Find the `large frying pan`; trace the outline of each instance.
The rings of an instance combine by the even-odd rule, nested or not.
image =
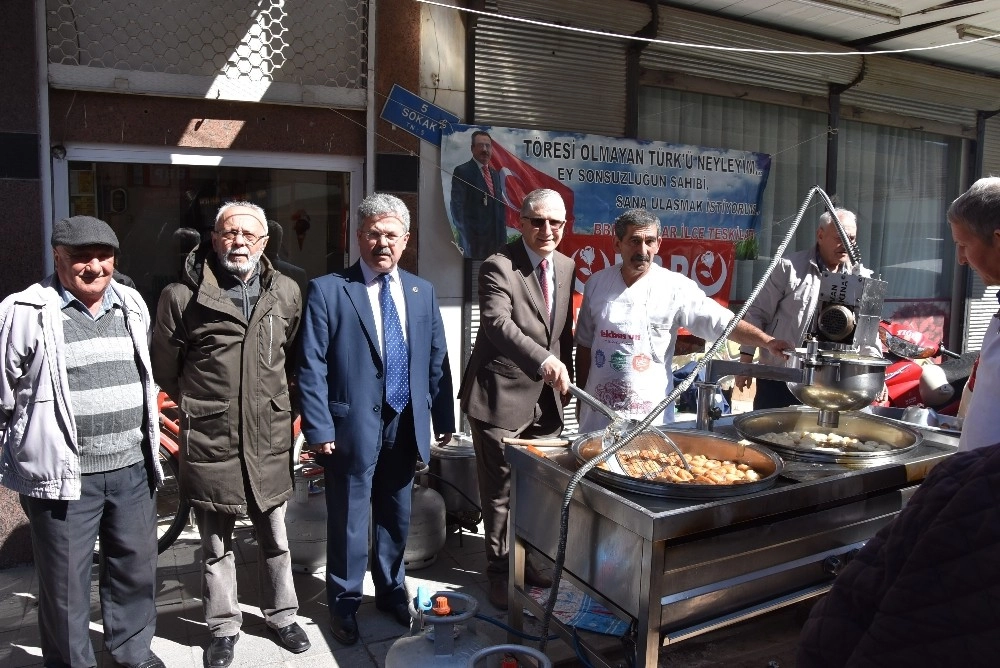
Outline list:
[[[840,412],[839,425],[834,428],[818,425],[819,410],[800,406],[790,408],[755,411],[734,416],[733,425],[740,436],[777,451],[787,458],[796,460],[846,464],[869,465],[886,463],[911,450],[923,440],[919,431],[890,420],[858,412]],[[774,442],[764,437],[765,434],[790,431],[805,431],[833,433],[843,436],[849,436],[862,440],[874,440],[890,444],[892,450],[869,452],[845,450],[841,451],[828,451],[799,446],[792,446]]]
[[[749,465],[761,476],[756,482],[721,485],[713,485],[664,482],[637,478],[598,467],[593,468],[587,476],[609,487],[623,491],[652,496],[672,498],[709,500],[744,495],[767,489],[774,485],[783,468],[783,462],[779,456],[767,448],[754,443],[744,444],[706,432],[687,430],[672,430],[662,429],[684,454],[702,454],[709,458],[732,461]],[[602,453],[604,431],[598,431],[581,435],[574,440],[571,449],[579,462],[586,462]]]

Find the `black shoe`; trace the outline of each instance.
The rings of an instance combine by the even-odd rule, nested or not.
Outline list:
[[[310,649],[311,644],[305,632],[297,623],[293,623],[277,629],[273,629],[283,646],[292,653],[300,653]]]
[[[137,664],[135,664],[130,668],[165,668],[165,665],[161,659],[153,653],[151,656],[145,660]]]
[[[204,661],[206,668],[228,668],[232,662],[234,657],[234,647],[239,638],[239,634],[231,636],[214,637],[206,650]]]
[[[335,639],[343,645],[347,646],[355,644],[358,640],[359,636],[356,615],[353,613],[345,616],[331,615],[331,630]]]
[[[409,628],[412,622],[407,603],[399,603],[384,605],[376,604],[376,608],[381,611],[389,613],[399,624]]]

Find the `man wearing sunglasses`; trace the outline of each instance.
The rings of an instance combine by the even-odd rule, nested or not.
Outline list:
[[[540,189],[530,192],[523,201],[520,220],[523,237],[506,244],[482,263],[479,274],[480,329],[459,391],[462,410],[468,415],[477,459],[479,486],[486,536],[487,573],[490,581],[489,601],[503,611],[508,603],[508,552],[507,529],[510,488],[510,469],[504,458],[504,437],[535,438],[558,436],[563,426],[563,409],[571,380],[572,330],[571,289],[575,263],[556,249],[563,236],[567,213],[562,197],[553,190]],[[552,580],[527,562],[524,580],[530,585],[548,587]]]

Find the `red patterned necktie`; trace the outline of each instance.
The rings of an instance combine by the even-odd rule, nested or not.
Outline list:
[[[483,165],[482,170],[486,186],[487,191],[490,196],[495,196],[494,187],[493,181],[487,165]]]
[[[544,257],[538,265],[539,271],[539,280],[546,308],[547,313],[551,315],[551,299],[549,290],[548,273],[548,260]]]

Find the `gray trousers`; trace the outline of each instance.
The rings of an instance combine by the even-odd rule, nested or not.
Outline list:
[[[233,533],[238,516],[231,514],[224,514],[196,508],[195,512],[201,537],[203,571],[202,590],[205,619],[213,638],[236,635],[242,626],[242,617],[237,594],[236,562],[232,546]],[[268,626],[274,629],[284,628],[294,622],[298,606],[292,575],[285,521],[287,502],[262,513],[252,501],[248,504],[248,515],[254,527],[258,548],[258,602]]]
[[[20,501],[30,521],[35,568],[38,579],[38,615],[43,663],[46,668],[80,668],[97,665],[90,637],[91,602],[90,597],[94,545],[99,534],[101,542],[99,584],[105,648],[118,663],[126,666],[140,663],[151,656],[150,644],[155,631],[156,614],[155,605],[157,559],[155,493],[144,461],[115,471],[82,475],[81,499],[69,501],[49,500],[21,496]]]

